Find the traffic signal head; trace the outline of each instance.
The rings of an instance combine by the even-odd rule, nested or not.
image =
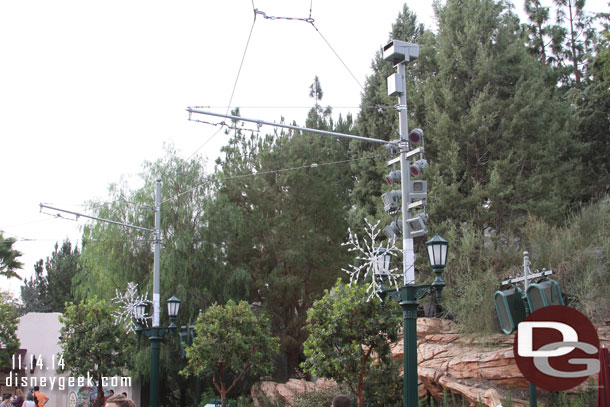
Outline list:
[[[411,237],[416,237],[425,235],[428,232],[425,223],[427,220],[427,214],[423,213],[425,214],[420,214],[412,218],[406,219],[409,226]]]
[[[384,235],[389,239],[392,240],[396,240],[401,233],[402,235],[402,220],[400,219],[395,219],[391,224],[386,226],[383,230]]]
[[[382,195],[382,200],[384,204],[384,211],[391,213],[398,211],[400,208],[401,190],[392,190],[394,191],[387,192]]]
[[[418,199],[426,199],[427,195],[427,181],[421,180],[410,180],[410,187],[409,194],[411,200]]]
[[[427,162],[426,160],[422,158],[414,162],[410,167],[410,171],[412,176],[420,176],[423,172],[424,170],[427,166]]]
[[[401,180],[401,174],[400,170],[395,170],[386,175],[386,182],[391,186],[396,185],[394,184],[399,184]]]
[[[390,156],[393,156],[399,153],[399,147],[397,143],[395,142],[390,142],[384,145],[387,151]]]
[[[418,128],[413,128],[408,135],[408,139],[410,143],[416,144],[421,143],[422,139],[423,141],[424,134],[423,130]]]

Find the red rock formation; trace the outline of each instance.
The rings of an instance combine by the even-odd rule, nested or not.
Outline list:
[[[432,318],[419,318],[417,323],[419,390],[420,397],[431,395],[436,398],[442,397],[444,390],[462,395],[466,399],[474,406],[486,389],[493,387],[503,394],[507,388],[511,389],[514,405],[518,407],[528,405],[527,399],[528,383],[521,374],[516,364],[512,348],[515,335],[496,334],[483,337],[459,334],[456,327],[451,321]],[[252,389],[251,394],[256,403],[257,395],[262,394],[280,401],[287,406],[293,402],[295,394],[321,386],[335,386],[335,381],[320,379],[315,383],[291,379],[285,384],[266,382],[257,383]],[[610,348],[610,326],[600,326],[597,331],[602,344]],[[403,345],[402,338],[392,346],[393,359],[403,360]]]

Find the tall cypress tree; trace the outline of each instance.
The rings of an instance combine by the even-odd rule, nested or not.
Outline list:
[[[585,85],[580,88],[572,88],[569,93],[569,99],[576,108],[572,110],[575,126],[575,132],[586,148],[582,158],[586,172],[583,178],[586,188],[585,198],[589,199],[606,194],[610,191],[610,162],[608,158],[610,154],[610,94],[608,90],[610,86],[610,13],[601,16],[605,22],[605,27],[600,36],[596,51],[596,55],[588,61],[587,70],[591,75]]]
[[[565,120],[566,105],[555,101],[545,87],[543,70],[528,53],[519,36],[518,19],[500,2],[492,0],[448,0],[445,5],[435,4],[439,25],[437,44],[438,74],[427,83],[425,94],[427,112],[425,129],[429,135],[426,146],[431,168],[429,179],[433,185],[429,194],[432,223],[442,220],[471,221],[481,230],[490,227],[495,229],[518,224],[523,215],[530,213],[549,219],[560,220],[579,186],[579,166],[574,154],[576,148],[567,131]]]

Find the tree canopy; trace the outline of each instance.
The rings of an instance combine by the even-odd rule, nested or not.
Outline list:
[[[435,3],[437,31],[426,30],[406,4],[400,11],[388,37],[419,44],[420,56],[407,67],[409,128],[420,127],[425,131],[425,157],[430,163],[423,177],[428,181],[428,229],[451,239],[453,254],[448,263],[446,306],[459,322],[484,330],[489,318],[470,312],[475,307],[487,316],[493,314],[492,296],[479,295],[494,289],[519,258],[536,232],[530,225],[542,222],[561,228],[574,209],[607,193],[610,185],[609,148],[610,120],[608,30],[608,15],[603,16],[604,30],[599,36],[583,12],[584,1],[558,0],[547,6],[537,0],[524,2],[529,21],[522,24],[509,3],[496,0],[449,0]],[[280,350],[273,377],[280,382],[299,374],[305,339],[308,369],[322,372],[306,330],[308,312],[311,308],[310,334],[331,315],[321,309],[340,301],[327,293],[347,263],[357,261],[343,247],[349,226],[356,233],[363,231],[363,219],[389,221],[379,196],[390,188],[382,182],[388,170],[384,148],[376,144],[334,138],[301,131],[248,129],[238,120],[223,124],[228,140],[211,171],[198,156],[184,159],[170,146],[163,157],[143,164],[141,188],[133,189],[124,181],[110,186],[107,200],[89,203],[94,215],[152,229],[155,182],[162,179],[162,217],[161,292],[165,297],[178,296],[183,305],[177,324],[192,323],[203,310],[240,299],[257,306],[269,317],[271,334],[279,338]],[[93,221],[84,228],[82,252],[57,247],[47,263],[37,262],[35,278],[26,281],[21,295],[33,310],[52,309],[43,299],[53,289],[68,294],[68,270],[75,270],[72,291],[77,299],[95,297],[108,300],[132,282],[137,283],[142,293],[152,291],[152,234]],[[332,106],[323,107],[323,79],[316,76],[308,90],[313,106],[303,119],[308,127],[389,140],[398,139],[397,99],[387,95],[386,79],[395,70],[379,51],[372,60],[372,74],[367,78],[357,118],[333,115]],[[187,385],[169,347],[162,347],[162,404],[174,403],[178,386],[182,404]],[[364,371],[353,368],[351,378],[332,365],[326,373],[353,385],[354,394],[361,394],[378,371],[366,364]],[[0,266],[0,274],[14,277],[20,265],[11,239],[1,240],[12,266]],[[145,382],[148,374],[146,349],[135,353],[136,374]],[[368,346],[354,335],[351,349],[356,355]],[[553,258],[538,254],[543,267],[552,267]],[[362,304],[362,314],[378,312],[371,304]],[[419,268],[425,256],[419,256],[417,278],[427,278]],[[415,251],[421,250],[425,238],[415,240]],[[569,279],[577,294],[585,291]],[[52,274],[61,284],[52,289]],[[345,367],[356,362],[341,358]],[[339,325],[342,318],[325,323]],[[348,289],[337,285],[332,292]]]
[[[60,366],[60,370],[70,371],[73,376],[91,376],[96,383],[98,391],[97,395],[96,406],[101,406],[103,394],[102,377],[124,376],[129,369],[131,361],[129,347],[133,342],[126,334],[125,330],[115,324],[112,316],[114,309],[107,301],[92,298],[78,304],[69,304],[64,313],[59,318],[63,325],[60,331],[59,343],[62,349],[61,357],[66,366]]]
[[[246,375],[259,376],[269,374],[273,366],[273,360],[279,349],[278,339],[272,336],[268,318],[263,314],[253,311],[248,303],[244,301],[237,303],[230,300],[223,306],[216,304],[211,306],[198,317],[195,327],[195,337],[192,345],[186,349],[188,363],[183,373],[187,375],[191,374],[197,376],[211,375],[213,385],[221,397],[222,406],[226,407],[227,395]]]
[[[23,254],[12,247],[16,241],[14,238],[4,238],[2,233],[0,230],[0,276],[3,276],[7,278],[15,278],[22,279],[17,273],[17,270],[22,268],[23,264],[17,259]]]
[[[46,276],[43,271],[43,260],[41,259],[34,265],[35,273],[30,279],[26,279],[21,288],[22,311],[25,313],[30,312],[63,312],[65,308],[65,304],[75,300],[72,287],[72,280],[80,268],[79,258],[80,254],[78,247],[72,248],[72,244],[69,240],[65,240],[61,247],[56,243],[51,257],[47,257],[45,262]]]
[[[391,365],[390,343],[397,340],[400,326],[400,313],[394,303],[386,303],[384,307],[377,298],[367,301],[368,295],[364,287],[356,285],[350,287],[338,281],[330,291],[326,290],[324,296],[315,302],[308,311],[306,327],[309,335],[304,344],[304,351],[307,358],[303,365],[305,369],[315,375],[330,378],[347,385],[352,393],[357,397],[359,407],[363,407],[365,386],[377,364]]]
[[[0,369],[10,368],[13,362],[12,358],[17,352],[21,343],[16,333],[18,324],[18,315],[16,311],[16,308],[9,293],[0,290]]]

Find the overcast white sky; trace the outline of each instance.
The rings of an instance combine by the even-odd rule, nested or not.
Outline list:
[[[56,242],[69,238],[78,242],[81,223],[58,219],[39,213],[40,202],[81,212],[83,202],[96,198],[105,199],[108,185],[126,176],[137,188],[137,176],[145,159],[152,161],[163,155],[163,144],[172,144],[185,159],[191,156],[218,128],[188,121],[186,106],[213,106],[217,112],[225,113],[253,21],[253,6],[269,16],[307,18],[310,12],[316,26],[362,84],[371,72],[370,64],[377,50],[387,42],[391,25],[401,10],[404,0],[215,0],[144,1],[26,0],[0,3],[0,160],[3,175],[0,199],[0,228],[6,237],[14,237],[24,265],[21,276],[31,276],[34,262],[50,255]],[[302,124],[311,101],[307,89],[318,74],[325,94],[321,104],[352,109],[335,108],[335,112],[357,112],[361,88],[313,27],[307,22],[264,19],[258,15],[231,106],[242,106],[242,116],[277,122],[281,115]],[[432,0],[408,1],[408,5],[428,27],[434,27]],[[221,131],[199,153],[213,161],[226,140]],[[18,294],[19,281],[0,278],[0,286]],[[588,0],[588,10],[608,10],[604,0]],[[248,109],[244,106],[271,106],[277,109]]]

